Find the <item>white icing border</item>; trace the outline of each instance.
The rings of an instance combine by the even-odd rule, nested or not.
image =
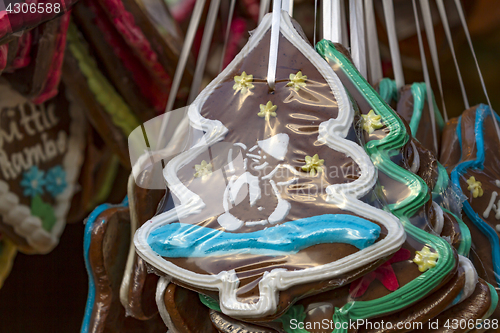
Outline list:
[[[31,215],[31,211],[30,207],[19,203],[19,197],[14,193],[9,191],[9,185],[4,181],[0,180],[0,215],[2,215],[3,222],[13,227],[15,233],[26,239],[27,243],[38,253],[43,254],[50,252],[59,242],[59,238],[63,231],[66,223],[66,216],[70,208],[72,198],[76,189],[75,185],[78,180],[81,165],[83,161],[83,154],[85,147],[84,135],[85,131],[86,123],[83,112],[73,100],[68,90],[66,95],[70,105],[69,110],[71,121],[69,132],[69,139],[67,145],[68,149],[63,160],[63,168],[66,173],[66,181],[67,185],[64,191],[56,197],[54,210],[56,221],[50,232],[43,229],[41,219]],[[28,102],[12,89],[11,93],[25,100],[21,103]]]
[[[432,206],[434,209],[436,213],[436,222],[434,228],[432,228],[438,237],[439,236],[440,236],[444,227],[444,215],[443,211],[439,205],[436,202],[432,201]]]
[[[410,171],[416,174],[418,171],[420,167],[420,158],[419,153],[417,150],[416,146],[413,141],[410,141],[414,154],[414,156],[412,164],[410,168]]]
[[[459,304],[466,299],[472,295],[475,289],[478,282],[478,275],[476,270],[471,261],[467,258],[459,254],[459,265],[464,269],[465,273],[465,284],[462,290],[462,293],[458,302],[454,304],[450,304],[446,309],[450,308]]]
[[[166,326],[169,331],[166,333],[170,332],[175,333],[180,333],[176,329],[170,317],[165,305],[164,300],[164,295],[167,288],[170,282],[170,279],[165,277],[160,277],[160,278],[157,284],[156,295],[155,300],[156,298],[156,303],[158,307],[159,313]]]
[[[361,171],[360,177],[352,183],[331,185],[327,189],[328,201],[344,209],[365,218],[377,221],[388,230],[387,237],[373,245],[332,263],[296,271],[277,269],[265,273],[259,283],[260,297],[257,303],[251,304],[238,302],[236,295],[239,281],[235,271],[224,271],[216,275],[208,275],[198,274],[179,267],[164,259],[152,250],[147,241],[149,234],[155,229],[201,210],[205,205],[200,197],[188,190],[177,178],[177,171],[213,144],[223,139],[227,130],[220,121],[204,119],[200,114],[202,106],[212,92],[259,42],[271,26],[271,14],[267,15],[252,35],[248,43],[225,70],[204,89],[189,108],[188,113],[192,127],[205,131],[204,141],[171,160],[164,170],[164,176],[171,190],[181,203],[178,207],[155,217],[138,229],[134,238],[137,253],[152,266],[170,276],[196,287],[219,291],[221,311],[227,315],[235,317],[263,317],[276,311],[279,291],[287,289],[295,285],[326,279],[330,279],[361,267],[397,251],[404,242],[406,235],[400,222],[393,215],[357,200],[373,188],[377,179],[376,169],[362,147],[351,141],[345,139],[353,121],[354,110],[339,78],[329,66],[295,30],[288,14],[283,13],[280,28],[283,35],[312,62],[328,83],[338,103],[338,118],[320,123],[319,138],[331,148],[345,154],[356,162]]]
[[[125,309],[128,316],[130,312],[129,299],[129,294],[130,278],[132,273],[135,256],[136,254],[134,245],[132,240],[129,247],[129,251],[120,289],[120,301],[122,305]],[[128,180],[127,191],[129,203],[131,235],[136,232],[138,223],[137,219],[137,215],[135,209],[135,199],[133,195],[135,180],[131,173]]]

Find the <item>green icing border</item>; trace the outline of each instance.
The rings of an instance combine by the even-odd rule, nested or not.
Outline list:
[[[470,231],[466,224],[462,221],[462,219],[457,216],[446,208],[442,207],[442,210],[447,213],[453,216],[459,225],[461,234],[461,241],[458,249],[457,250],[458,254],[463,256],[468,257],[471,247],[471,236]]]
[[[440,255],[435,267],[426,271],[416,279],[388,295],[375,300],[350,302],[335,311],[334,319],[344,322],[349,322],[349,320],[365,319],[393,312],[405,307],[417,301],[432,291],[453,268],[455,264],[453,249],[444,239],[430,234],[412,225],[408,220],[429,198],[427,185],[417,176],[391,161],[389,152],[400,149],[408,142],[409,137],[401,120],[393,112],[375,91],[357,71],[341,52],[337,51],[331,41],[323,40],[316,45],[316,51],[329,62],[333,62],[341,68],[352,81],[359,91],[365,95],[368,102],[376,114],[380,115],[384,124],[389,128],[389,134],[380,140],[374,140],[366,143],[365,148],[376,167],[390,177],[408,186],[412,194],[399,203],[388,205],[387,208],[402,221],[406,231],[410,236],[418,241],[431,247]],[[347,332],[343,329],[335,329],[334,333]]]
[[[366,319],[397,311],[414,303],[432,291],[453,268],[455,264],[453,250],[448,242],[441,238],[430,234],[414,226],[409,222],[408,218],[415,214],[429,199],[428,188],[424,181],[416,175],[392,162],[390,158],[392,153],[402,148],[407,142],[409,137],[402,122],[385,103],[375,91],[361,76],[346,58],[338,51],[330,41],[322,40],[316,46],[316,51],[328,61],[333,61],[343,69],[360,91],[367,96],[367,100],[375,113],[381,116],[383,122],[389,129],[389,134],[381,140],[374,140],[367,143],[365,148],[375,166],[387,175],[409,187],[411,194],[401,202],[386,206],[392,213],[400,218],[408,234],[416,240],[433,248],[440,255],[435,267],[426,271],[417,278],[389,295],[370,301],[357,301],[349,302],[341,308],[336,308],[333,318],[334,322],[349,323],[349,320]],[[292,306],[282,317],[276,320],[283,323],[295,319],[301,323],[305,317],[303,306]],[[218,303],[209,297],[200,294],[200,300],[209,308],[220,311]],[[306,333],[306,330],[293,330],[284,324],[284,328],[287,333]],[[333,333],[347,332],[347,330],[336,328]]]
[[[77,60],[79,68],[87,80],[87,84],[98,102],[111,117],[113,122],[120,128],[123,133],[127,136],[136,128],[141,125],[135,117],[133,112],[111,84],[100,71],[95,61],[90,54],[84,44],[74,23],[72,21],[69,26],[67,36],[68,48],[75,59]]]

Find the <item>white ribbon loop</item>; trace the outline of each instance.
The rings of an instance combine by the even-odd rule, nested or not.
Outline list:
[[[279,43],[280,24],[281,16],[281,10],[282,6],[281,0],[274,0],[273,4],[272,21],[271,27],[270,50],[268,68],[267,79],[268,85],[271,90],[274,90],[275,86],[276,76],[277,63]]]

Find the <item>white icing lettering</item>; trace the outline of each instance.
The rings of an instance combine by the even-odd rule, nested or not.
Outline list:
[[[9,161],[4,151],[0,150],[0,169],[2,173],[4,179],[9,180],[15,178],[16,178],[16,172],[13,170],[12,165]]]
[[[4,142],[11,143],[15,140],[22,140],[24,136],[23,136],[18,127],[16,122],[12,121],[11,123],[10,121],[9,127],[10,127],[8,132],[2,129],[0,129],[0,149],[2,149]]]

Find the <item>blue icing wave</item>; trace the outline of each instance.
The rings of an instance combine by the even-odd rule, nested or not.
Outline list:
[[[87,300],[81,327],[81,333],[87,333],[89,329],[90,322],[94,303],[95,303],[95,294],[96,292],[93,274],[89,256],[90,245],[92,234],[92,228],[98,217],[105,211],[114,206],[109,204],[102,204],[94,209],[89,216],[86,221],[84,233],[84,260],[89,279],[89,284]],[[126,197],[121,204],[123,206],[128,206],[128,197]]]
[[[379,237],[381,229],[378,225],[356,216],[326,214],[318,216],[291,221],[261,230],[249,233],[231,233],[201,226],[181,223],[171,223],[158,228],[149,235],[148,242],[152,249],[161,256],[173,258],[186,257],[202,257],[243,253],[245,254],[275,256],[293,254],[305,248],[322,243],[343,243],[353,245],[359,249],[363,249],[373,244]]]
[[[469,168],[480,169],[484,169],[485,154],[484,145],[484,131],[483,124],[486,117],[491,115],[490,108],[484,104],[480,104],[476,110],[475,129],[475,133],[477,149],[476,160],[462,162],[455,167],[451,173],[451,180],[459,189],[460,187],[459,179]],[[498,286],[500,286],[500,248],[499,239],[496,231],[479,216],[473,209],[469,202],[465,201],[463,204],[463,209],[466,214],[478,228],[489,240],[492,248],[492,262],[495,276]],[[461,117],[458,123],[457,130],[458,138],[461,146],[462,141],[461,132]],[[497,120],[500,121],[500,117],[495,113]]]

